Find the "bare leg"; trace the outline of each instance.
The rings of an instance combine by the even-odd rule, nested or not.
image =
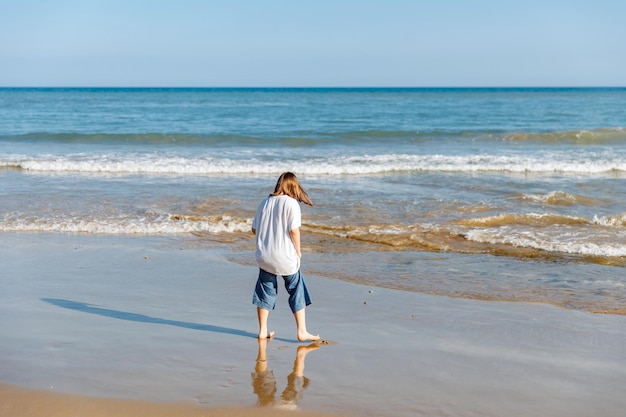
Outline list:
[[[304,308],[294,313],[297,329],[297,336],[299,341],[315,341],[320,339],[320,335],[313,335],[308,332],[306,327],[305,308]]]
[[[274,331],[268,332],[267,322],[269,315],[269,310],[264,309],[257,306],[257,313],[259,325],[259,329],[258,338],[261,339],[266,339],[274,337]]]

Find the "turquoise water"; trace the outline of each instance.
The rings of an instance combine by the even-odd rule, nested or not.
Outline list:
[[[540,301],[572,308],[623,313],[626,306],[626,211],[624,207],[626,191],[626,89],[101,89],[0,89],[0,233],[31,233],[166,234],[193,244],[227,245],[238,262],[251,262],[250,220],[259,201],[270,192],[279,173],[294,170],[313,199],[316,207],[304,209],[305,270],[357,282],[462,297]]]

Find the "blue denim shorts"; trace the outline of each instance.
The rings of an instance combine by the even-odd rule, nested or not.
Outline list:
[[[278,286],[277,281],[277,275],[268,272],[260,269],[253,297],[253,303],[258,307],[269,310],[274,310],[276,303]],[[295,274],[281,276],[284,280],[285,288],[289,295],[289,305],[293,314],[311,304],[310,296],[304,278],[299,270]]]

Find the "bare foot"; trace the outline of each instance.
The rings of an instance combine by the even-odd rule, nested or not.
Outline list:
[[[305,332],[298,333],[298,339],[300,342],[307,341],[315,341],[320,340],[320,338],[319,334],[317,335],[312,335],[309,333],[305,331]]]
[[[264,335],[264,334],[259,333],[258,336],[259,339],[272,339],[274,337],[275,333],[276,332],[272,331],[267,334]]]

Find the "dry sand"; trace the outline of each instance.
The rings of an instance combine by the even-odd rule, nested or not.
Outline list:
[[[366,416],[586,416],[621,417],[626,406],[626,316],[596,315],[537,304],[488,302],[446,298],[362,286],[306,275],[306,251],[303,267],[314,301],[307,311],[308,329],[333,342],[312,350],[298,362],[304,345],[295,341],[295,326],[282,291],[269,323],[277,335],[260,354],[256,335],[256,315],[250,300],[257,269],[226,262],[226,253],[205,243],[191,246],[189,239],[45,234],[3,234],[0,238],[0,288],[0,415],[23,416],[226,415],[275,414],[276,409],[257,406],[269,403],[308,412]],[[265,366],[256,361],[264,353]]]

